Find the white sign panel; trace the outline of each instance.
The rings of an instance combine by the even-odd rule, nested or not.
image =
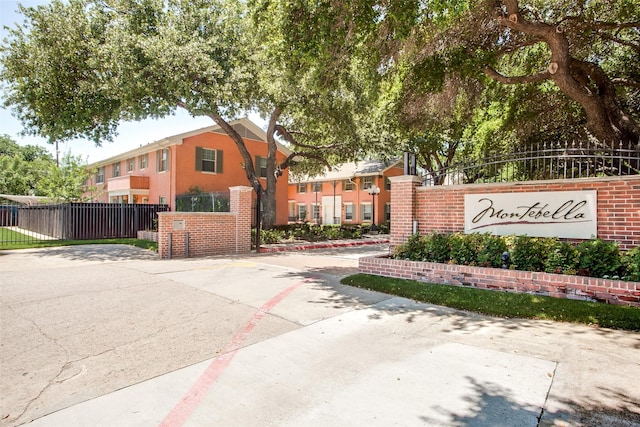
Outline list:
[[[465,233],[490,233],[496,235],[526,235],[540,237],[551,237],[589,239],[597,235],[597,198],[595,190],[581,191],[536,192],[481,194],[467,194],[464,199],[465,219]]]

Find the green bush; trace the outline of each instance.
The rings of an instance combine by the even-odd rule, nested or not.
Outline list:
[[[429,261],[426,246],[426,237],[421,236],[418,234],[414,234],[408,238],[407,242],[394,248],[394,258],[403,259],[414,261]]]
[[[443,263],[447,263],[451,260],[450,249],[450,235],[439,233],[433,233],[425,236],[426,255],[431,262]]]
[[[618,246],[616,242],[607,242],[601,239],[594,239],[596,240],[582,242],[577,247],[579,255],[577,269],[577,273],[581,275],[593,277],[618,277],[621,271],[622,265],[621,255]]]
[[[489,234],[471,234],[467,235],[459,233],[447,234],[433,233],[423,236],[413,235],[403,244],[395,247],[393,257],[398,259],[467,265],[475,265],[498,268],[502,266],[502,254],[508,250],[510,256],[509,267],[525,271],[543,271],[551,273],[588,275],[593,277],[614,278],[622,278],[626,280],[640,281],[640,246],[621,254],[616,242],[606,242],[600,239],[586,242],[576,245],[553,238],[544,238],[524,236],[493,236]]]
[[[284,238],[284,234],[281,230],[275,229],[269,230],[261,230],[260,236],[262,243],[267,244],[273,244],[281,242]]]
[[[637,247],[625,252],[622,256],[622,263],[624,271],[624,275],[623,279],[633,281],[640,281],[640,247]]]
[[[479,235],[477,259],[479,266],[499,268],[502,266],[502,254],[508,251],[508,248],[504,238],[500,236],[495,236],[487,233]]]
[[[477,234],[465,235],[459,233],[454,233],[449,240],[451,263],[463,265],[477,265]]]
[[[513,241],[513,246],[511,252],[510,261],[514,268],[518,270],[529,271],[543,271],[544,266],[544,262],[546,258],[549,244],[545,244],[545,239],[523,235],[521,236],[516,236]]]
[[[553,238],[548,247],[549,249],[548,254],[544,262],[544,271],[549,273],[566,274],[576,274],[579,255],[577,248],[573,245],[567,242],[563,242]]]

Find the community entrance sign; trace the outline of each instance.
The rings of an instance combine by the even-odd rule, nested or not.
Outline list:
[[[541,237],[551,237],[589,239],[597,236],[597,198],[595,190],[579,191],[523,192],[509,193],[464,194],[464,203],[465,233],[490,233],[496,235],[525,235]]]

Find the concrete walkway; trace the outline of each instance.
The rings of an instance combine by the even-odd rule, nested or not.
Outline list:
[[[409,426],[552,426],[640,425],[640,334],[577,325],[486,317],[343,286],[338,278],[356,271],[358,256],[387,252],[385,244],[234,257],[160,261],[154,253],[124,246],[93,246],[0,252],[1,341],[0,346],[0,424],[42,426],[206,426],[214,425]]]

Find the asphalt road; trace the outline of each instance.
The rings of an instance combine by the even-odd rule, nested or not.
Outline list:
[[[489,318],[339,285],[339,278],[356,271],[359,256],[386,252],[383,246],[182,260],[160,260],[151,252],[124,246],[93,245],[74,247],[0,252],[0,425],[63,426],[309,426],[472,426],[603,425],[640,426],[640,334],[549,322]]]

